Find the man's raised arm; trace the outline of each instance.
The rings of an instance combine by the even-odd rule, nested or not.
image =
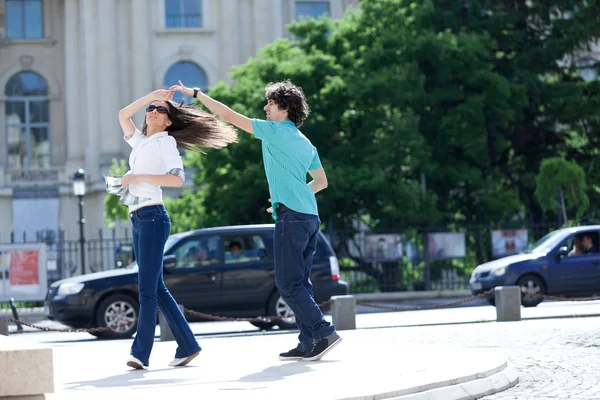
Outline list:
[[[170,90],[172,89],[177,90],[188,96],[196,98],[214,114],[222,120],[250,133],[253,133],[252,121],[247,117],[236,112],[227,106],[213,99],[198,89],[195,94],[195,89],[187,88],[180,80],[178,85],[171,86]]]

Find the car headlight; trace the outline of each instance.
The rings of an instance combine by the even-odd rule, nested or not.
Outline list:
[[[62,296],[77,294],[83,289],[84,285],[83,283],[78,283],[72,282],[70,283],[64,283],[60,285],[58,290],[57,293],[59,295],[64,295]]]
[[[501,276],[505,274],[506,272],[506,267],[502,267],[493,271],[493,274],[496,276]]]

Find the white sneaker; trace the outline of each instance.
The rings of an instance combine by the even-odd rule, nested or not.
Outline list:
[[[139,369],[143,369],[145,368],[142,362],[136,358],[132,356],[130,356],[127,362],[127,366],[139,370]]]
[[[174,367],[181,366],[185,366],[197,356],[198,356],[199,352],[197,352],[185,358],[176,358],[168,364],[169,366]]]

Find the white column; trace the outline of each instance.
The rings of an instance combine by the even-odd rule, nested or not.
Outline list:
[[[77,168],[83,166],[83,141],[84,135],[81,124],[82,106],[83,104],[82,100],[84,93],[81,86],[81,77],[79,72],[82,65],[82,61],[80,51],[80,22],[80,17],[78,8],[79,0],[65,0],[64,28],[65,36],[65,91],[67,152],[66,173],[71,174]]]
[[[84,109],[82,115],[84,119],[83,130],[78,133],[84,138],[85,169],[89,177],[94,180],[98,180],[98,151],[97,140],[100,131],[99,124],[105,120],[99,118],[101,114],[98,108],[100,104],[98,97],[99,93],[98,89],[107,85],[100,86],[102,82],[98,78],[97,27],[99,23],[97,12],[97,0],[81,0],[80,5],[81,19],[82,23],[83,43],[82,50],[84,67],[82,68],[83,78],[84,95],[80,100]]]
[[[273,38],[272,40],[278,39],[284,37],[285,32],[284,13],[284,7],[282,1],[277,1],[270,7],[270,17],[272,25]]]
[[[239,21],[238,27],[240,38],[240,58],[245,62],[249,57],[255,56],[254,41],[254,31],[253,8],[252,0],[240,0],[239,8],[241,17]],[[228,27],[219,27],[219,30],[226,29]]]
[[[97,19],[103,23],[98,24],[97,52],[100,56],[97,61],[98,69],[97,81],[102,83],[96,97],[101,105],[102,125],[99,141],[99,151],[103,156],[100,162],[106,164],[115,153],[119,152],[122,138],[119,133],[121,129],[119,125],[117,115],[120,108],[119,100],[120,78],[120,68],[118,47],[117,28],[118,19],[117,14],[116,0],[99,0],[98,5],[98,12]]]
[[[133,97],[130,102],[143,96],[152,90],[152,62],[150,44],[150,34],[151,36],[149,8],[153,5],[147,0],[131,0],[131,57],[132,55],[131,64],[132,89]],[[143,121],[143,115],[140,113],[133,119],[140,128]]]
[[[254,20],[253,18],[255,35],[254,50],[255,55],[259,49],[276,39],[273,30],[274,23],[273,20],[273,11],[272,7],[274,3],[270,0],[255,0],[254,3]]]
[[[231,83],[230,73],[231,67],[241,63],[240,56],[240,35],[241,37],[239,6],[239,0],[220,0],[218,13],[220,23],[218,24],[219,36],[220,65],[216,68],[221,71],[225,71],[226,76],[219,77]]]

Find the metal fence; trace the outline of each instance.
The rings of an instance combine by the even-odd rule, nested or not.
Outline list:
[[[526,230],[527,241],[530,245],[546,234],[558,228],[557,224],[547,223],[536,225],[470,225],[451,227],[442,227],[375,229],[359,228],[324,232],[330,241],[339,260],[342,278],[350,283],[351,293],[358,293],[434,290],[459,290],[470,288],[468,283],[472,270],[479,264],[499,257],[493,252],[492,230]],[[10,236],[10,241],[0,241],[2,243],[44,242],[47,246],[48,264],[48,278],[49,282],[86,273],[110,270],[128,265],[134,259],[131,244],[131,236],[128,229],[104,229],[99,231],[96,238],[85,240],[83,244],[85,265],[82,261],[81,254],[82,245],[79,239],[67,239],[62,231],[58,236],[52,232],[39,232],[34,238]],[[462,233],[464,237],[464,254],[459,257],[436,258],[431,256],[428,241],[431,233]],[[368,237],[382,237],[400,241],[401,255],[378,259],[367,253]]]
[[[469,289],[469,278],[474,268],[479,264],[511,254],[495,255],[492,231],[518,231],[525,238],[527,247],[548,233],[560,227],[554,222],[534,225],[526,225],[508,224],[500,226],[490,225],[469,225],[450,227],[439,227],[379,229],[374,230],[362,228],[325,232],[338,256],[342,278],[350,283],[351,293],[362,293],[433,290],[462,290]],[[431,235],[436,233],[460,233],[464,240],[464,252],[459,256],[441,257],[431,251]],[[394,254],[384,254],[378,259],[368,252],[369,238],[380,241],[389,247],[391,241],[399,241],[399,250]],[[518,248],[513,253],[518,253]]]
[[[128,265],[133,260],[132,241],[129,229],[101,229],[98,233],[96,238],[86,240],[82,242],[78,239],[67,239],[62,231],[57,235],[55,231],[41,231],[36,233],[35,237],[29,237],[25,235],[17,237],[12,233],[9,241],[0,241],[0,243],[45,243],[47,247],[48,282],[50,283],[57,280],[88,273],[110,270]],[[80,256],[83,247],[84,257]]]

